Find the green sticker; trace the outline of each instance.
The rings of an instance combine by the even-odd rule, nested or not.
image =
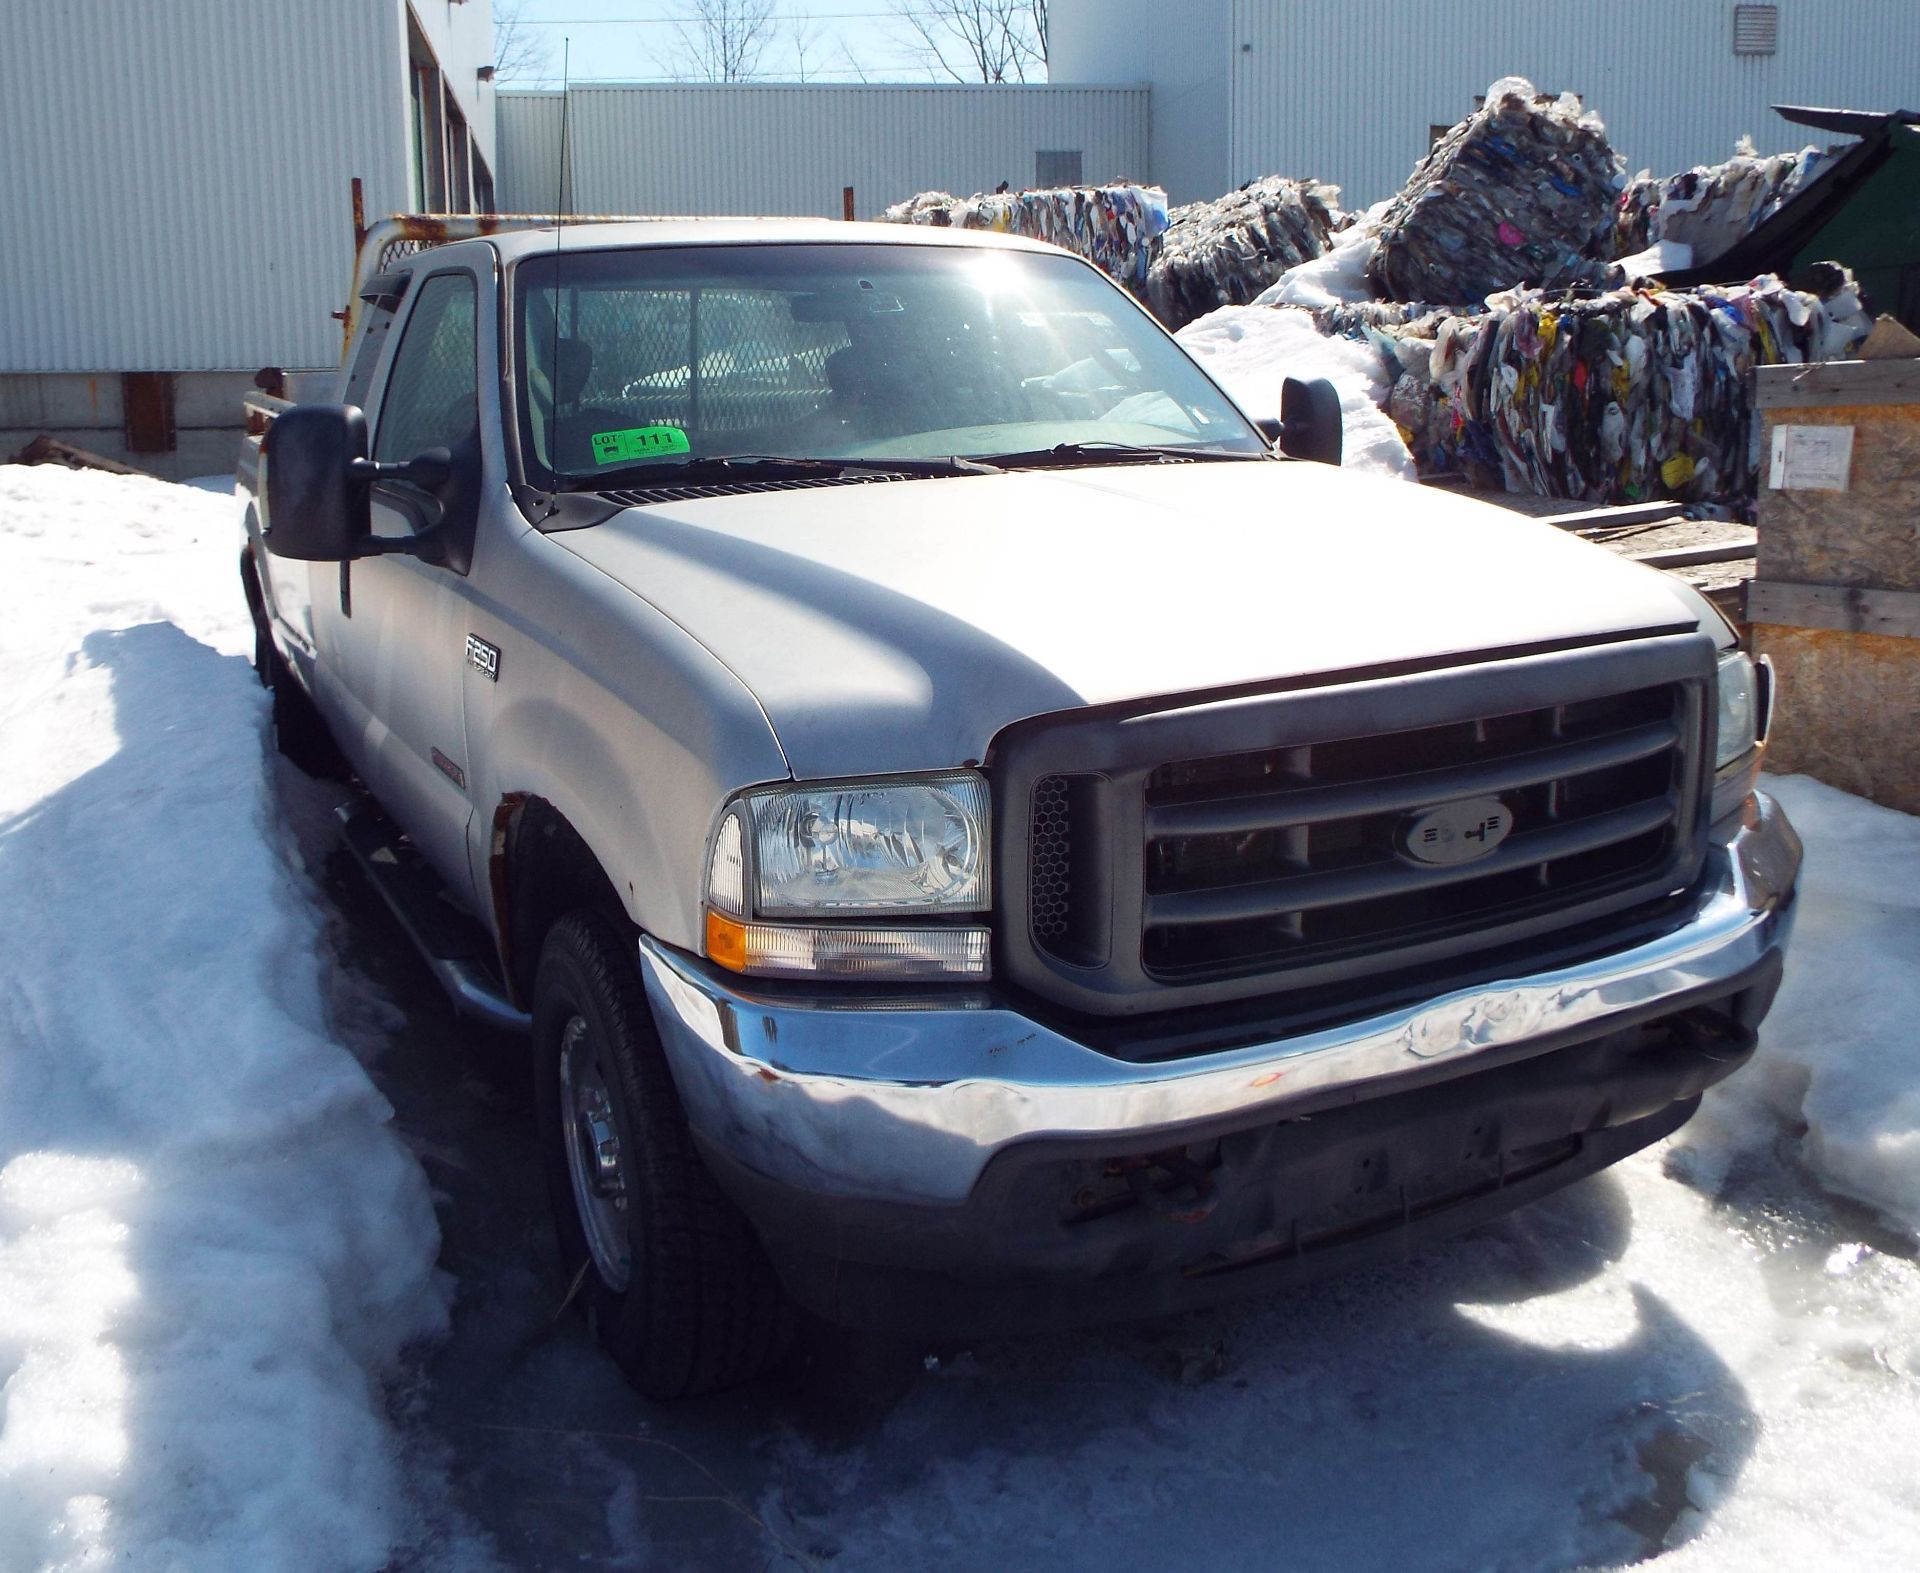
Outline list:
[[[689,439],[684,431],[674,426],[656,425],[592,434],[591,444],[596,463],[600,465],[646,459],[666,455],[685,454],[690,451]]]

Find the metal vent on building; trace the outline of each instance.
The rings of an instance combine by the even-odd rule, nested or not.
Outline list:
[[[1049,189],[1081,185],[1083,178],[1082,149],[1065,150],[1037,150],[1036,155],[1036,188]]]
[[[1734,6],[1733,39],[1733,53],[1737,56],[1773,56],[1778,50],[1779,6],[1770,4],[1742,4]]]

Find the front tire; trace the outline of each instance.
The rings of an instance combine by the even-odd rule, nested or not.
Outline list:
[[[316,705],[297,681],[260,620],[263,614],[256,613],[254,667],[259,682],[269,691],[272,701],[271,723],[276,750],[307,775],[324,780],[343,778],[347,773],[345,761]]]
[[[533,1014],[536,1093],[549,1190],[566,1278],[576,1282],[598,1339],[640,1392],[655,1399],[683,1397],[736,1385],[764,1371],[785,1352],[790,1322],[784,1295],[746,1219],[721,1192],[698,1158],[652,1022],[627,930],[596,912],[575,912],[554,925],[545,942],[536,974]]]

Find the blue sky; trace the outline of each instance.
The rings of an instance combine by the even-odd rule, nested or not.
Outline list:
[[[523,0],[523,22],[548,43],[547,60],[541,76],[516,78],[514,86],[559,86],[563,38],[570,39],[570,73],[574,80],[659,80],[682,74],[679,22],[690,18],[692,7],[684,0]],[[837,82],[942,79],[921,57],[922,52],[887,0],[777,0],[776,35],[766,52],[759,75],[778,80],[805,79]]]

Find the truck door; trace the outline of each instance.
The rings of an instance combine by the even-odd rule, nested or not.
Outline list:
[[[282,631],[292,659],[299,664],[310,685],[316,687],[330,681],[324,663],[317,663],[313,609],[316,601],[332,595],[337,574],[336,564],[285,559],[269,551],[260,553],[259,562],[265,577],[269,610]],[[341,402],[363,407],[386,348],[397,296],[366,295],[363,323],[346,370]]]
[[[317,601],[316,617],[339,678],[334,700],[343,743],[367,785],[460,900],[474,899],[465,845],[473,808],[467,792],[467,754],[462,694],[468,628],[466,580],[451,568],[397,554],[364,558],[340,566],[337,597]],[[376,404],[370,409],[373,455],[379,461],[404,461],[436,446],[453,450],[457,462],[479,463],[478,334],[480,302],[492,283],[464,267],[450,267],[416,279],[398,326],[398,339]],[[376,536],[418,535],[439,522],[441,509],[436,496],[405,481],[382,481],[371,492],[371,524]]]

